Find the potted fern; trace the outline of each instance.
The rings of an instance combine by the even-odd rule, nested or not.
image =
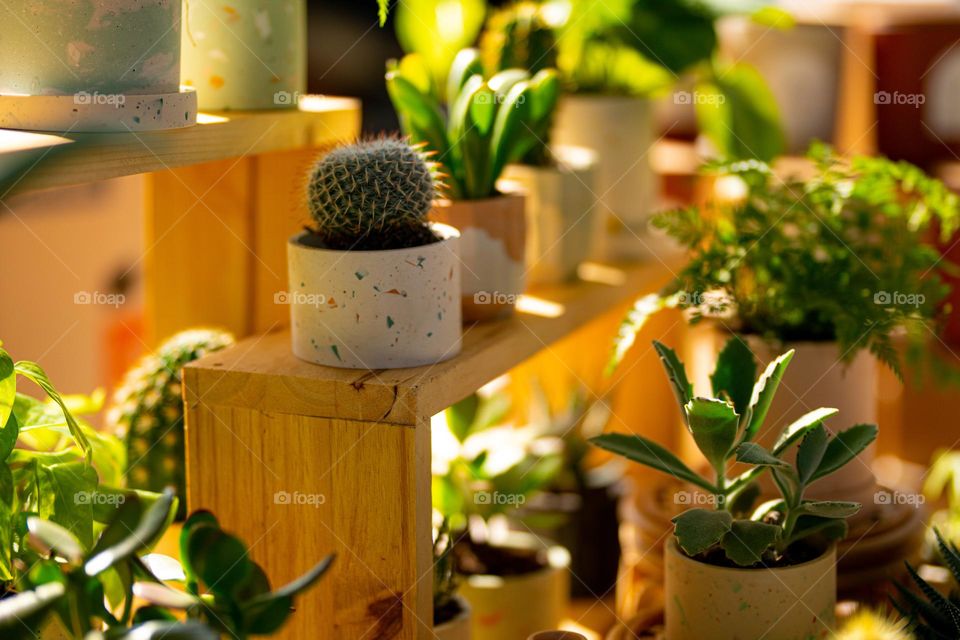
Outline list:
[[[666,448],[641,436],[607,434],[591,439],[595,445],[683,481],[693,488],[687,503],[699,505],[673,518],[674,534],[665,547],[666,636],[668,640],[804,637],[825,637],[833,625],[836,596],[836,551],[832,541],[845,537],[846,519],[861,510],[857,502],[810,500],[804,495],[809,484],[844,467],[875,439],[877,428],[863,423],[830,436],[823,422],[837,413],[835,409],[819,408],[807,413],[781,431],[770,448],[755,442],[795,353],[791,350],[777,357],[754,382],[755,364],[744,342],[733,337],[717,359],[710,396],[695,396],[684,365],[672,349],[654,342],[678,402],[684,425],[710,468],[707,476],[697,473]],[[769,472],[780,494],[756,507],[758,479]],[[786,455],[796,445],[796,457]]]
[[[435,363],[458,354],[461,344],[459,232],[451,227],[426,221],[436,195],[434,169],[420,150],[400,140],[381,139],[344,146],[333,150],[318,161],[310,177],[306,195],[314,225],[288,242],[289,291],[278,293],[278,302],[290,304],[293,353],[301,359],[328,366],[370,369],[411,367]]]
[[[486,80],[477,49],[463,49],[454,59],[444,92],[447,108],[443,108],[439,89],[423,59],[417,54],[410,54],[388,66],[387,87],[404,133],[427,148],[444,173],[447,200],[441,201],[433,212],[433,218],[447,223],[461,230],[462,292],[464,318],[470,320],[484,320],[509,315],[525,285],[525,234],[524,199],[518,194],[499,194],[496,184],[507,164],[518,160],[538,142],[535,132],[543,130],[543,122],[548,121],[556,95],[556,77],[551,71],[544,71],[530,79],[526,73],[515,70],[499,73]]]
[[[560,90],[560,80],[553,76],[549,94],[549,117],[539,121],[541,129],[534,132],[537,142],[520,160],[506,166],[500,186],[507,190],[521,190],[526,196],[527,230],[526,259],[529,286],[556,284],[576,278],[578,265],[589,256],[597,234],[595,169],[598,161],[596,152],[591,148],[552,144],[550,131]],[[556,66],[556,35],[543,18],[540,5],[532,2],[516,2],[493,12],[481,37],[481,57],[485,71],[489,76],[512,69],[522,69],[533,75]]]
[[[759,434],[760,441],[769,444],[789,421],[805,408],[830,405],[854,422],[876,423],[877,400],[876,379],[878,362],[901,374],[901,359],[894,339],[901,331],[920,339],[950,312],[941,304],[949,290],[939,271],[949,268],[937,250],[923,241],[928,229],[936,223],[948,238],[960,223],[957,197],[914,166],[871,157],[841,158],[820,144],[810,149],[811,176],[803,178],[777,176],[765,163],[745,162],[715,166],[718,175],[734,176],[743,187],[743,197],[701,210],[693,208],[659,215],[653,223],[690,249],[688,262],[659,294],[639,299],[623,323],[617,339],[613,363],[619,361],[648,317],[666,306],[683,309],[692,323],[706,322],[708,347],[716,351],[731,331],[742,335],[762,364],[771,361],[781,348],[794,348],[798,355],[798,366],[792,367],[784,383],[793,393],[778,398],[771,407],[768,432]],[[841,494],[867,501],[876,489],[870,466],[872,449],[857,463],[811,488],[811,494],[825,499]],[[706,371],[694,375],[705,380]]]

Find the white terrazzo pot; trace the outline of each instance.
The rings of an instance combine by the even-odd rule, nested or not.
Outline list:
[[[182,74],[183,84],[197,88],[200,109],[207,111],[297,108],[297,97],[306,94],[307,48],[307,0],[190,0],[184,13]]]
[[[278,294],[278,302],[290,304],[293,354],[304,360],[327,366],[356,369],[406,368],[431,364],[453,357],[460,351],[461,339],[459,232],[451,226],[434,224],[434,229],[443,240],[431,244],[410,248],[379,251],[339,251],[308,246],[300,241],[306,234],[295,235],[288,244],[289,291]]]
[[[833,545],[817,558],[797,565],[771,569],[758,569],[723,567],[700,562],[684,555],[672,536],[665,546],[665,583],[664,590],[666,640],[737,640],[760,638],[767,640],[819,640],[831,637],[836,601],[836,549]]]

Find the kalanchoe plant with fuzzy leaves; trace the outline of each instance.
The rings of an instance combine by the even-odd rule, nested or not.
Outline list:
[[[844,361],[849,362],[865,348],[899,374],[901,365],[891,337],[902,327],[923,338],[949,310],[940,306],[949,290],[939,272],[950,267],[925,236],[937,226],[943,239],[951,237],[960,224],[958,198],[943,185],[910,164],[871,157],[842,158],[819,144],[808,153],[815,172],[811,178],[783,180],[770,166],[757,162],[743,162],[713,167],[714,172],[739,178],[746,187],[746,197],[705,212],[694,208],[661,214],[653,223],[691,250],[687,264],[661,294],[639,300],[623,323],[615,346],[614,364],[619,361],[650,314],[665,306],[677,306],[691,313],[691,321],[720,316],[740,332],[780,341],[836,341]]]
[[[860,511],[859,503],[804,500],[806,486],[848,464],[876,438],[875,425],[857,425],[830,437],[822,422],[838,412],[834,409],[819,408],[803,416],[785,428],[770,450],[753,441],[761,430],[774,396],[794,353],[789,351],[772,362],[754,383],[756,365],[751,352],[739,338],[732,338],[721,352],[711,379],[712,397],[696,397],[683,365],[674,351],[655,341],[655,345],[681,409],[684,423],[712,470],[713,477],[703,477],[662,446],[641,436],[609,434],[591,439],[594,444],[698,487],[711,495],[715,509],[693,508],[674,518],[676,539],[687,556],[717,559],[718,553],[737,566],[775,565],[789,560],[789,552],[797,543],[817,534],[837,540],[847,533],[844,519]],[[782,496],[753,509],[754,494],[751,488],[759,476],[769,469]],[[728,475],[734,460],[748,468],[733,477]],[[795,461],[789,462],[783,458],[797,444]]]
[[[455,58],[448,77],[445,91],[447,108],[442,107],[438,89],[424,61],[416,54],[408,55],[398,62],[389,63],[386,76],[388,92],[398,114],[403,133],[436,154],[431,157],[442,166],[449,195],[453,200],[483,199],[497,195],[496,182],[507,164],[518,161],[544,141],[560,90],[557,74],[552,70],[542,70],[531,78],[527,72],[512,68],[485,79],[479,52],[475,49],[464,49]]]
[[[335,149],[320,159],[314,167],[309,180],[307,197],[309,212],[315,224],[311,235],[327,248],[339,250],[384,250],[419,246],[439,240],[426,222],[436,194],[434,167],[420,150],[400,140],[387,138],[346,145]]]

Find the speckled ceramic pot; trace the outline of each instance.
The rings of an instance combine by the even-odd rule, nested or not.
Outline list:
[[[296,107],[298,97],[306,93],[306,0],[189,0],[184,16],[182,84],[197,88],[201,110],[252,110]]]
[[[720,567],[693,560],[681,552],[672,536],[665,546],[665,604],[666,640],[738,640],[757,638],[768,640],[817,640],[831,637],[836,601],[836,549],[832,546],[817,559],[798,565],[775,569],[747,569]]]
[[[174,93],[179,91],[181,0],[19,0],[0,4],[0,22],[4,25],[0,45],[0,93],[28,95],[71,95],[82,91],[107,95],[122,94],[155,94]]]
[[[460,352],[461,338],[459,234],[456,229],[445,225],[434,225],[443,240],[435,243],[413,248],[380,251],[338,251],[307,246],[299,240],[306,234],[295,235],[288,244],[289,291],[276,294],[276,302],[290,305],[293,354],[301,359],[328,366],[357,369],[405,368],[430,364],[450,358]]]
[[[490,320],[507,316],[512,312],[518,298],[524,291],[526,274],[525,259],[526,226],[524,196],[517,194],[509,194],[486,199],[461,201],[442,201],[431,213],[431,218],[459,229],[461,234],[460,255],[462,262],[462,296],[463,316],[466,321]]]

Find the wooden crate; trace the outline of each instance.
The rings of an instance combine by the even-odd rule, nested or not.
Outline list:
[[[604,334],[593,339],[605,354],[610,337],[611,315],[619,316],[636,295],[657,290],[668,276],[662,264],[608,270],[604,282],[584,282],[537,293],[541,304],[527,304],[532,310],[546,309],[545,314],[519,313],[509,320],[466,326],[462,353],[449,361],[415,369],[360,371],[322,367],[298,360],[292,355],[286,330],[255,336],[188,366],[183,372],[187,415],[188,507],[213,509],[227,529],[236,532],[251,544],[251,553],[277,584],[287,582],[332,550],[339,554],[334,569],[316,588],[300,600],[296,614],[281,637],[301,639],[432,638],[432,591],[430,417],[489,381],[576,332],[578,349],[583,350],[583,331],[600,318]]]

